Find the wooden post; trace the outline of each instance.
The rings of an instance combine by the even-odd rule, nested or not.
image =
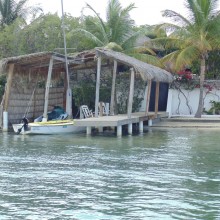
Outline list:
[[[98,117],[98,110],[99,98],[100,82],[101,65],[101,56],[98,57],[97,67],[97,71],[96,86],[96,90],[95,105],[95,117]]]
[[[117,61],[114,60],[114,66],[113,70],[112,83],[111,97],[110,108],[110,115],[114,115],[114,110],[115,94],[115,89],[116,79],[117,65]]]
[[[129,99],[128,103],[128,107],[127,112],[128,118],[131,118],[132,108],[133,101],[134,87],[134,70],[135,69],[131,68],[131,73],[130,86]]]
[[[47,79],[46,86],[45,95],[44,110],[43,117],[43,121],[47,121],[48,104],[49,102],[49,91],[51,80],[52,71],[53,65],[53,58],[51,58],[50,61],[49,66]]]
[[[159,89],[160,83],[158,80],[156,83],[156,87],[155,102],[155,114],[157,117],[158,112],[159,98]]]
[[[4,111],[7,112],[8,110],[9,100],[11,88],[13,76],[14,70],[14,64],[10,64],[9,66],[9,70],[8,75],[6,88],[5,95]]]
[[[145,115],[146,117],[149,112],[149,106],[150,100],[151,90],[152,80],[149,80],[148,85],[147,93],[146,98],[146,104]]]

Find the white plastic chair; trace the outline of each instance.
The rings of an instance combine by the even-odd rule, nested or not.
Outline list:
[[[83,105],[80,107],[83,114],[84,118],[88,118],[93,117],[93,113],[92,110],[89,109],[87,105]]]
[[[106,112],[106,107],[104,102],[99,102],[98,109],[99,115],[102,116],[106,116],[107,115]]]

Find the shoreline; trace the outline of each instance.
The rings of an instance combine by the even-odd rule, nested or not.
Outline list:
[[[220,117],[207,117],[197,118],[186,116],[173,116],[175,117],[167,118],[163,118],[154,120],[152,127],[155,128],[205,128],[209,129],[211,128],[220,129]]]

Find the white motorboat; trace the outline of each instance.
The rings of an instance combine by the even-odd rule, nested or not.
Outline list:
[[[65,58],[66,76],[67,80],[66,101],[66,113],[60,106],[55,106],[53,111],[48,113],[48,105],[49,91],[51,83],[51,78],[53,66],[53,57],[50,61],[48,71],[48,75],[46,84],[45,95],[44,110],[43,115],[33,121],[35,122],[29,123],[25,115],[23,119],[22,118],[22,123],[18,124],[12,124],[15,133],[20,134],[54,134],[71,133],[75,133],[85,131],[87,127],[80,127],[76,125],[75,121],[71,119],[65,120],[67,117],[72,118],[72,91],[70,87],[69,78],[68,62],[67,58],[66,43],[64,25],[62,25],[63,27],[64,46],[65,52]],[[64,22],[63,4],[62,0],[61,0],[62,10],[62,22]]]
[[[55,134],[72,133],[76,133],[83,132],[87,129],[85,127],[77,126],[75,124],[74,120],[52,120],[54,121],[40,122],[35,122],[26,124],[24,123],[17,124],[13,124],[13,128],[15,133],[20,134]]]

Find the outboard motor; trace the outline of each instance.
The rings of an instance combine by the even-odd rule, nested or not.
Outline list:
[[[25,116],[22,120],[24,129],[26,132],[28,129],[28,124],[29,122],[27,118]]]
[[[27,131],[28,129],[28,124],[29,122],[27,118],[25,116],[22,120],[23,124],[21,128],[19,128],[17,132],[16,133],[16,134],[20,134],[23,128],[24,128],[24,131]]]

